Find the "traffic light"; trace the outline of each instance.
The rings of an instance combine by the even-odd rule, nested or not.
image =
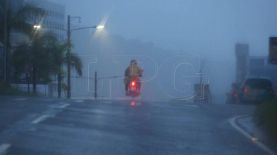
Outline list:
[[[270,37],[269,40],[269,62],[273,64],[277,64],[277,37]]]

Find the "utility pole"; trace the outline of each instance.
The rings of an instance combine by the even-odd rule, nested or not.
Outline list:
[[[68,46],[67,51],[67,84],[68,88],[67,93],[67,98],[70,99],[71,97],[71,25],[70,27],[71,21],[70,22],[71,18],[69,14],[68,16],[67,21],[67,46]]]
[[[67,48],[68,46],[67,53],[67,84],[68,88],[67,93],[67,98],[70,99],[71,97],[71,32],[74,31],[86,29],[89,29],[94,28],[99,30],[104,29],[104,25],[92,26],[83,27],[75,28],[71,29],[71,19],[74,18],[78,18],[80,23],[80,17],[72,17],[69,15],[68,14],[67,21]],[[96,95],[97,97],[97,94]]]
[[[95,79],[94,77],[95,81],[95,85],[94,96],[96,100],[97,98],[97,81],[98,83],[97,79],[98,77],[97,76],[97,72],[95,72]]]
[[[199,70],[200,76],[200,85],[202,88],[203,80],[203,69],[204,65],[203,67],[203,61],[201,59],[200,66],[200,72]]]

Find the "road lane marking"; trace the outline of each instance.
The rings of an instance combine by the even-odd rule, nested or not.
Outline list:
[[[199,106],[197,105],[192,105],[188,104],[183,106],[193,108],[199,108]]]
[[[7,150],[9,149],[11,145],[9,144],[4,144],[0,145],[0,155],[5,155]]]
[[[61,105],[60,104],[59,108],[63,109],[69,106],[71,104],[65,103]]]
[[[43,102],[52,102],[54,100],[51,98],[45,98],[47,99],[42,99]]]
[[[65,103],[61,102],[61,103],[55,105],[51,105],[52,108],[56,108],[63,109],[69,106],[70,104],[69,103]]]
[[[37,124],[47,119],[48,118],[53,117],[50,115],[44,114],[46,115],[43,115],[39,117],[32,121],[32,124]]]
[[[239,126],[238,124],[237,126],[236,120],[242,117],[245,117],[243,116],[237,116],[235,117],[234,117],[230,119],[229,118],[229,122],[233,128],[234,128],[240,133],[253,142],[253,144],[254,144],[266,152],[270,155],[276,155],[272,150],[263,143],[260,141],[255,137],[248,133],[240,127]]]
[[[76,100],[73,102],[79,103],[83,103],[85,101],[83,100]]]
[[[18,101],[26,101],[28,99],[26,98],[16,98],[13,100]]]

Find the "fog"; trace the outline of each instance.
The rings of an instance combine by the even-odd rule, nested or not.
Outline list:
[[[73,26],[86,26],[95,25],[99,23],[104,23],[106,27],[104,31],[100,32],[95,32],[95,30],[74,32],[73,36],[74,46],[74,50],[82,57],[84,65],[84,76],[73,82],[73,95],[76,97],[92,97],[93,93],[93,80],[87,77],[93,77],[95,70],[101,76],[122,76],[125,69],[129,63],[130,59],[134,58],[138,59],[140,65],[144,68],[143,87],[142,98],[149,100],[160,100],[176,98],[189,98],[192,96],[193,84],[199,82],[199,71],[202,63],[205,82],[210,84],[213,95],[218,102],[223,102],[223,97],[228,90],[235,77],[235,62],[234,49],[236,43],[246,43],[250,45],[250,55],[267,55],[268,47],[268,36],[277,36],[277,18],[275,18],[277,2],[276,0],[194,0],[153,0],[149,1],[145,0],[136,1],[118,0],[84,0],[80,1],[66,0],[56,0],[56,2],[61,3],[65,5],[67,14],[74,16],[79,16],[83,19],[81,23],[72,21]],[[100,80],[100,86],[99,95],[103,97],[116,98],[124,97],[123,80],[120,78],[109,80]]]

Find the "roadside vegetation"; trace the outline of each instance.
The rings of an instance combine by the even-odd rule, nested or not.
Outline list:
[[[258,105],[256,109],[254,118],[257,125],[263,128],[266,132],[269,139],[270,140],[273,142],[274,147],[277,147],[277,98],[274,99],[269,101],[267,101],[262,104]]]
[[[11,86],[11,85],[6,82],[0,81],[0,95],[9,96],[32,96],[32,94],[29,94],[25,92],[21,91],[20,90],[16,88]]]
[[[41,22],[47,15],[46,11],[31,4],[26,4],[16,10],[10,6],[6,10],[7,16],[7,29],[4,28],[5,19],[3,18],[5,14],[4,10],[6,1],[0,0],[0,9],[1,7],[0,16],[0,42],[4,43],[5,39],[7,40],[7,57],[8,73],[7,71],[8,79],[6,82],[0,80],[0,94],[17,94],[21,92],[12,87],[11,83],[32,84],[32,94],[37,94],[37,84],[42,83],[46,84],[57,79],[58,87],[58,95],[60,98],[62,89],[67,87],[63,81],[65,76],[65,72],[64,70],[67,63],[69,63],[76,71],[78,75],[82,75],[82,63],[80,58],[74,53],[70,54],[71,61],[68,62],[67,49],[73,45],[69,45],[63,40],[59,40],[55,34],[50,31],[43,31],[43,24],[40,30],[33,27]],[[24,36],[27,38],[23,42],[13,47],[11,35],[13,31]],[[6,30],[8,36],[3,35]]]

